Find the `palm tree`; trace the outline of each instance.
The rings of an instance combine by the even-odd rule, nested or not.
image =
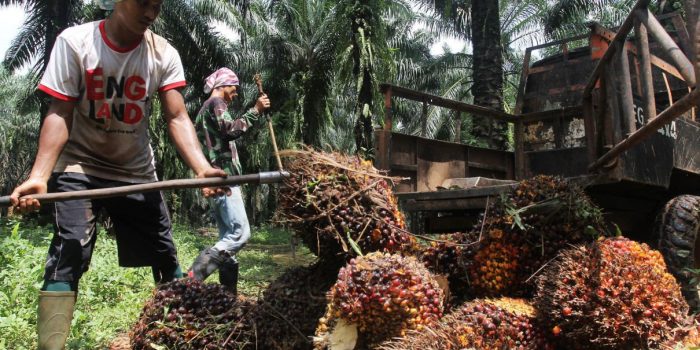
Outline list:
[[[68,27],[84,22],[86,18],[92,18],[98,16],[98,9],[93,5],[86,5],[80,0],[0,0],[0,6],[22,5],[25,9],[27,16],[18,33],[6,53],[3,62],[4,68],[13,73],[23,67],[30,65],[29,83],[24,86],[27,91],[21,92],[26,98],[16,101],[20,104],[26,106],[34,104],[40,104],[39,112],[42,119],[48,109],[48,100],[33,93],[36,86],[48,63],[52,48],[59,33]]]
[[[330,124],[330,115],[328,111],[328,101],[332,83],[338,38],[334,22],[336,8],[334,1],[320,0],[301,1],[297,0],[272,1],[269,12],[274,21],[274,29],[267,38],[266,51],[271,52],[271,58],[268,62],[268,66],[277,80],[276,85],[285,81],[287,97],[296,101],[296,106],[289,106],[288,118],[303,143],[317,147],[321,146],[321,133]]]
[[[610,0],[559,0],[547,5],[547,9],[541,17],[545,31],[552,39],[559,39],[585,33],[589,30],[587,25],[592,21],[599,22],[605,26],[612,27],[616,26],[623,22],[637,1],[633,0],[614,1]],[[679,0],[663,0],[650,3],[650,10],[658,14],[683,10],[685,1]]]
[[[520,69],[521,58],[516,47],[526,42],[533,43],[539,29],[538,22],[544,6],[542,1],[520,2],[505,0],[419,0],[422,9],[431,11],[444,21],[438,23],[430,22],[428,27],[434,31],[456,37],[472,43],[473,67],[470,67],[471,79],[463,79],[462,83],[469,85],[464,88],[473,98],[473,103],[499,110],[507,109],[513,103]],[[489,119],[472,117],[468,121],[470,125],[463,125],[462,130],[471,130],[471,137],[467,137],[467,141],[472,144],[486,147],[502,149],[507,146],[507,129],[504,123],[493,122]]]
[[[473,68],[472,73],[473,85],[471,89],[475,104],[498,110],[503,110],[503,50],[501,42],[499,0],[419,0],[423,7],[431,9],[453,25],[451,33],[472,42],[473,52]],[[483,142],[492,148],[504,149],[506,147],[505,124],[491,121],[490,119],[476,118],[474,128],[475,136]]]
[[[39,119],[30,116],[38,112],[35,104],[33,108],[23,110],[18,108],[18,101],[25,97],[17,92],[17,87],[31,83],[31,77],[28,73],[22,76],[10,74],[6,69],[0,69],[0,115],[4,116],[0,120],[0,161],[3,165],[3,170],[0,174],[0,192],[9,194],[15,186],[28,175],[36,149],[39,124]]]
[[[24,7],[28,15],[18,34],[12,42],[6,54],[3,64],[11,73],[28,64],[34,63],[31,71],[36,74],[44,73],[52,48],[57,36],[63,29],[76,24],[82,23],[88,15],[92,15],[96,8],[91,5],[86,5],[80,0],[0,0],[0,6],[20,5]]]
[[[354,83],[356,100],[353,114],[355,119],[354,133],[356,148],[356,152],[362,153],[368,157],[372,156],[373,125],[376,107],[374,103],[378,98],[377,82],[381,77],[385,81],[394,69],[388,42],[388,23],[391,18],[401,18],[411,14],[410,5],[404,0],[395,0],[361,1],[354,1],[341,2],[337,11],[338,17],[336,21],[340,27],[343,57],[342,62],[351,62],[352,79]]]

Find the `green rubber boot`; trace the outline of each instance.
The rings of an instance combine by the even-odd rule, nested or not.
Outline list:
[[[69,334],[77,293],[73,291],[67,292],[56,292],[40,291],[38,310],[38,320],[37,324],[38,330],[38,350],[60,350],[64,349],[67,338]]]

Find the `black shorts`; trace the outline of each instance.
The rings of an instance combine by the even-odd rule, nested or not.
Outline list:
[[[73,200],[54,203],[50,208],[54,219],[54,233],[49,250],[44,275],[44,280],[67,281],[77,281],[88,269],[96,239],[96,215],[103,207],[114,223],[118,252],[119,265],[127,267],[154,266],[167,268],[177,266],[177,252],[172,238],[171,221],[163,198],[160,191],[119,197],[88,200]],[[123,182],[108,180],[78,173],[54,173],[48,183],[50,192],[64,192],[80,190],[116,187],[129,184]]]

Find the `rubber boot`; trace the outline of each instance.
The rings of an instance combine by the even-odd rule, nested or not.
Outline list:
[[[158,285],[164,284],[183,277],[183,274],[179,265],[173,265],[175,266],[163,267],[153,266],[151,267],[154,280],[157,286]]]
[[[221,266],[224,259],[228,257],[218,250],[212,247],[202,251],[192,264],[192,266],[188,272],[188,276],[198,280],[203,281]]]
[[[221,285],[228,291],[237,296],[237,285],[239,268],[239,264],[231,259],[227,259],[221,266],[219,270],[219,280]]]
[[[38,310],[38,319],[37,323],[38,333],[38,350],[60,350],[64,349],[67,338],[69,334],[77,293],[73,291],[69,292],[56,292],[40,291]]]

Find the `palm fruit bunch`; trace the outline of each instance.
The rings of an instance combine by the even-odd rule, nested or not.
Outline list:
[[[517,241],[512,242],[502,239],[488,239],[481,242],[480,247],[476,254],[474,255],[473,262],[469,269],[470,280],[472,288],[478,291],[477,294],[502,295],[512,291],[512,287],[518,279],[519,257],[527,254],[527,247]]]
[[[379,345],[380,350],[451,350],[472,349],[481,350],[522,349],[544,350],[553,348],[546,340],[545,333],[538,323],[535,309],[527,302],[521,299],[500,298],[502,299],[477,299],[463,305],[459,308],[441,319],[438,323],[421,332],[415,331],[410,332],[405,337],[392,340]]]
[[[561,178],[549,176],[537,176],[531,179],[522,181],[510,192],[504,195],[487,208],[480,224],[475,226],[472,235],[480,238],[478,249],[468,267],[469,278],[475,295],[484,296],[530,296],[534,291],[534,280],[532,276],[561,250],[575,244],[590,242],[596,239],[599,233],[605,233],[601,210],[593,204],[580,187],[569,184]]]
[[[542,275],[538,277],[535,304],[551,334],[570,347],[575,344],[580,348],[590,349],[619,348],[656,348],[674,339],[676,326],[687,323],[688,306],[674,277],[668,273],[661,254],[647,246],[624,238],[609,238],[563,251],[558,258],[546,267]]]
[[[258,309],[255,315],[259,342],[259,348],[280,350],[307,349],[311,347],[310,337],[313,336],[319,319],[323,316],[327,306],[326,295],[337,278],[338,270],[331,265],[318,262],[310,266],[296,267],[289,269],[269,285],[258,302]]]
[[[413,329],[419,330],[435,322],[443,316],[444,293],[432,275],[416,258],[375,252],[361,257],[354,258],[339,272],[337,281],[332,287],[328,295],[329,304],[326,315],[320,320],[315,339],[316,348],[322,349],[327,347],[328,340],[333,337],[334,327],[340,321],[357,327],[359,342],[371,346],[392,337],[405,335],[406,331]]]
[[[391,182],[399,180],[382,175],[369,161],[352,156],[336,153],[326,153],[308,150],[287,150],[279,154],[287,159],[285,168],[292,174],[285,182],[281,190],[276,218],[278,222],[291,227],[309,249],[321,258],[346,261],[345,258],[356,256],[356,251],[352,249],[350,241],[355,241],[363,252],[383,251],[390,252],[412,251],[416,246],[415,238],[405,229],[405,223],[391,190]]]
[[[252,321],[252,312],[255,308],[255,304],[243,298],[239,298],[228,292],[219,284],[206,284],[186,277],[160,286],[155,290],[153,296],[145,305],[138,321],[129,334],[133,350],[153,349],[155,345],[170,349],[236,349],[255,348],[255,332]]]
[[[469,292],[469,277],[466,272],[474,261],[473,258],[477,252],[478,244],[478,237],[472,232],[465,233],[456,233],[440,235],[436,239],[429,241],[425,247],[421,250],[421,259],[425,266],[433,273],[439,275],[446,276],[449,283],[450,291],[456,302],[467,300],[470,297]]]

